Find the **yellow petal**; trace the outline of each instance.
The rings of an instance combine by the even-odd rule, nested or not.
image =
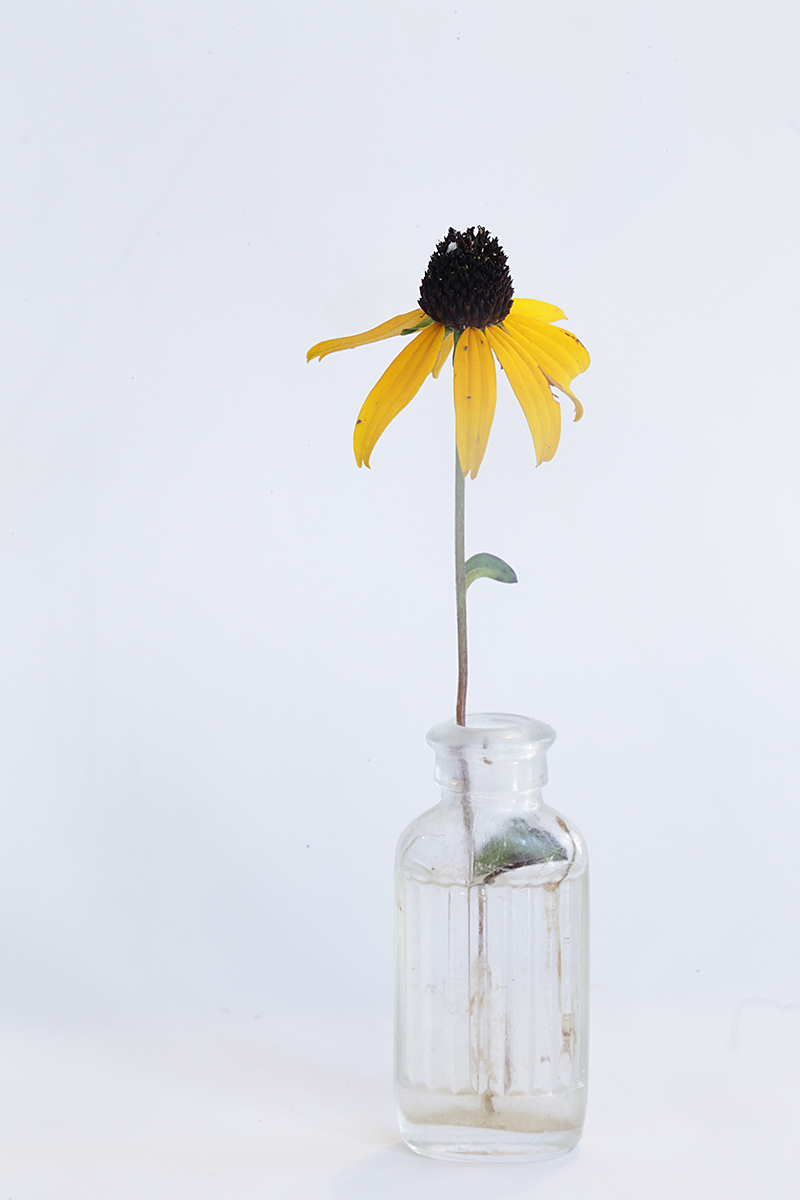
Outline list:
[[[411,312],[396,317],[364,333],[347,337],[320,342],[311,348],[307,353],[307,362],[316,357],[321,358],[332,352],[351,348],[385,339],[397,335],[419,323],[426,315],[421,309],[417,308]]]
[[[516,316],[527,316],[541,321],[548,322],[567,319],[561,309],[548,303],[530,299],[515,298],[512,303],[511,315]]]
[[[432,374],[434,378],[438,377],[447,359],[453,344],[453,333],[451,330],[445,337],[442,343],[432,370]]]
[[[590,361],[588,353],[575,336],[566,330],[531,319],[515,317],[512,313],[504,323],[504,327],[516,338],[525,342],[542,372],[551,384],[570,397],[575,407],[575,421],[579,420],[583,414],[583,407],[570,388],[571,381],[587,368]]]
[[[537,365],[526,344],[514,331],[505,329],[500,326],[488,326],[486,334],[492,348],[506,373],[525,415],[532,434],[537,458],[537,465],[552,458],[557,448],[560,436],[560,407],[554,399],[547,381]]]
[[[477,328],[467,328],[460,336],[454,354],[454,387],[456,418],[456,438],[459,458],[463,474],[475,478],[484,455],[494,415],[496,399],[496,375],[491,349],[485,333]]]
[[[357,420],[354,437],[354,448],[358,465],[369,465],[369,458],[378,439],[389,423],[411,401],[434,366],[444,333],[444,325],[435,323],[416,335],[394,360],[368,395]]]
[[[513,314],[509,316],[513,323],[523,326],[529,340],[534,341],[559,364],[568,375],[570,381],[587,369],[591,361],[587,350],[575,335],[568,330],[522,315]]]

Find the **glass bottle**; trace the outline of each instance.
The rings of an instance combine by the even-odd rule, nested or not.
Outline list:
[[[584,841],[575,827],[543,803],[541,790],[547,779],[546,752],[556,733],[541,722],[507,714],[476,714],[462,727],[451,721],[433,727],[427,738],[436,753],[435,778],[443,790],[440,804],[414,821],[399,838],[396,862],[396,1093],[402,1137],[413,1150],[435,1158],[507,1161],[553,1157],[575,1147],[581,1135],[586,1105],[588,1009],[588,865]]]

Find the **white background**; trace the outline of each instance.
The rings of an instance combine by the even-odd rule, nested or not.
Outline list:
[[[798,228],[800,11],[796,3],[470,0],[312,0],[297,8],[254,1],[98,3],[8,4],[2,15],[3,265],[0,515],[2,586],[0,929],[4,1158],[12,1200],[256,1196],[587,1197],[795,1195],[800,1029],[798,746]],[[583,828],[593,861],[593,1080],[586,1136],[578,1155],[552,1167],[469,1169],[419,1161],[397,1145],[390,1094],[391,876],[394,841],[406,823],[436,800],[425,731],[453,711],[455,672],[452,558],[452,373],[430,382],[380,439],[367,472],[353,462],[351,430],[364,396],[401,345],[391,341],[305,365],[310,343],[367,328],[413,307],[429,254],[448,228],[481,223],[500,237],[519,293],[561,305],[594,361],[575,386],[587,415],[565,426],[556,459],[538,469],[520,408],[501,376],[496,420],[478,480],[467,484],[468,553],[491,549],[517,568],[516,588],[480,582],[470,591],[471,709],[525,712],[557,727],[548,799]]]

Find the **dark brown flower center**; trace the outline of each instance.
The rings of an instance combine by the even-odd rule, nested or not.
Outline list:
[[[510,313],[513,297],[513,287],[505,254],[496,238],[492,238],[484,227],[472,227],[462,232],[451,229],[434,251],[421,284],[419,305],[428,316],[450,328],[461,331],[468,327],[484,328],[501,322]]]

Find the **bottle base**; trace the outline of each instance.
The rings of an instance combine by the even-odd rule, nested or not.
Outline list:
[[[498,1162],[543,1160],[566,1154],[578,1144],[582,1134],[586,1104],[586,1087],[534,1095],[494,1095],[471,1092],[432,1092],[426,1089],[405,1087],[397,1084],[396,1095],[400,1131],[407,1146],[421,1155],[442,1159]]]
[[[405,1143],[415,1152],[423,1156],[440,1160],[497,1163],[542,1161],[559,1157],[568,1153],[579,1143],[582,1129],[526,1133],[491,1129],[479,1129],[464,1126],[408,1125],[404,1123],[401,1132]]]

